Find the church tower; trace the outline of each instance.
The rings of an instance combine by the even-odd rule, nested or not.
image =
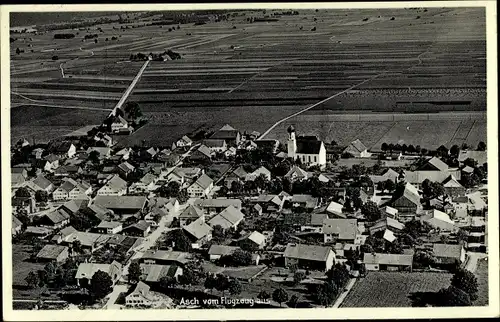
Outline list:
[[[297,144],[296,143],[295,130],[293,126],[291,125],[290,125],[287,130],[288,134],[287,151],[287,153],[288,157],[293,159],[294,161],[296,157]]]

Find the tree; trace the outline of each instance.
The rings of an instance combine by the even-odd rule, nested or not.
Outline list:
[[[272,299],[280,304],[280,308],[282,305],[282,303],[286,302],[288,300],[289,296],[287,292],[281,288],[277,288],[279,289],[275,289],[272,295]]]
[[[271,296],[267,291],[263,290],[261,291],[260,291],[257,297],[258,298],[262,300],[266,300],[270,298],[271,298]]]
[[[255,178],[254,182],[257,188],[261,190],[263,190],[265,189],[267,185],[267,181],[268,181],[265,175],[264,174],[260,174],[257,178]]]
[[[178,200],[180,204],[185,204],[189,198],[189,196],[186,188],[180,190],[177,196],[177,200]]]
[[[384,153],[385,152],[388,150],[388,144],[384,142],[383,144],[382,142],[381,149]]]
[[[250,252],[238,249],[231,255],[231,256],[234,263],[238,265],[245,266],[247,266],[251,264],[252,262],[252,255]]]
[[[287,304],[289,307],[296,308],[297,305],[299,301],[299,299],[297,295],[292,295],[292,296],[288,302]]]
[[[326,307],[332,305],[335,299],[338,292],[338,288],[334,282],[330,281],[326,281],[323,285],[319,285],[316,289],[314,293],[314,298],[317,303]]]
[[[454,157],[458,157],[458,155],[460,151],[460,150],[459,146],[455,144],[456,145],[453,145],[450,149],[450,155]]]
[[[166,276],[162,276],[159,281],[161,287],[165,289],[168,288],[175,286],[177,282],[176,278],[171,276],[165,275]]]
[[[191,242],[188,237],[184,232],[183,230],[178,230],[180,231],[176,231],[173,233],[174,239],[173,237],[174,247],[173,245],[174,250],[179,251],[186,252],[190,252],[192,248],[192,246]]]
[[[38,286],[40,281],[39,280],[38,275],[32,271],[26,276],[25,280],[28,286],[28,287],[32,288],[32,289],[37,287]]]
[[[229,287],[229,282],[228,277],[222,274],[218,274],[216,278],[216,284],[215,288],[223,293],[223,297],[225,292]]]
[[[78,240],[76,240],[72,242],[71,246],[72,252],[78,254],[82,253],[83,249],[82,248],[81,242]]]
[[[50,280],[54,277],[56,271],[56,267],[54,263],[53,262],[49,262],[44,266],[44,270],[47,274],[47,279]]]
[[[392,192],[395,188],[396,185],[395,184],[392,180],[386,179],[388,180],[384,181],[383,186],[384,189],[382,190],[387,190],[388,192]]]
[[[243,184],[238,180],[234,180],[236,181],[232,181],[231,186],[231,187],[230,191],[234,194],[236,195],[240,195],[242,193],[243,189]]]
[[[213,239],[217,241],[220,241],[225,239],[226,235],[224,230],[221,225],[215,225],[214,227],[213,225],[212,235]]]
[[[173,181],[171,181],[165,185],[161,186],[159,189],[159,195],[162,197],[170,198],[172,197],[176,197],[179,193],[181,186],[179,182]]]
[[[231,279],[228,284],[228,289],[230,294],[233,295],[237,295],[241,293],[242,289],[241,283],[236,279]]]
[[[35,200],[38,202],[44,202],[44,203],[48,201],[48,194],[47,192],[42,190],[37,190],[35,194]]]
[[[367,221],[375,221],[381,218],[382,214],[376,203],[372,201],[367,201],[361,208],[361,212],[365,217]]]
[[[20,187],[22,188],[17,189],[15,193],[15,197],[22,198],[27,198],[31,197],[31,194],[28,188],[24,187]]]
[[[487,147],[485,142],[482,141],[478,143],[477,150],[480,151],[486,151]]]
[[[359,274],[361,277],[365,277],[367,272],[365,264],[364,263],[360,265],[359,268]]]
[[[450,306],[454,307],[457,306],[472,306],[472,303],[470,297],[467,293],[460,289],[452,285],[447,288],[444,288],[439,291],[438,292],[436,297],[438,301],[438,306]]]
[[[134,120],[142,116],[142,112],[140,108],[138,103],[136,102],[130,101],[132,102],[127,102],[124,107],[124,111],[127,113],[128,117],[129,118]]]
[[[462,290],[467,293],[472,301],[477,300],[478,285],[476,276],[471,272],[465,269],[458,269],[453,276],[451,280],[451,285]]]
[[[445,157],[449,155],[449,150],[443,145],[441,145],[436,151],[441,157]]]
[[[112,291],[112,287],[113,283],[111,278],[109,274],[103,271],[98,270],[92,277],[89,287],[89,291],[93,298],[98,300],[103,298]]]
[[[142,274],[142,271],[139,263],[137,262],[132,262],[129,267],[128,272],[128,279],[129,283],[138,283]]]
[[[88,158],[93,164],[99,164],[100,162],[100,154],[99,152],[94,150],[95,151],[91,151]]]
[[[415,146],[411,144],[410,144],[407,149],[407,152],[411,154],[415,153],[416,151]]]
[[[215,289],[217,285],[217,279],[211,274],[209,274],[206,278],[204,282],[204,286],[205,288],[210,290],[211,294],[213,291],[213,289]]]
[[[306,276],[304,272],[302,271],[295,271],[294,274],[293,278],[294,280],[294,284],[299,284]]]

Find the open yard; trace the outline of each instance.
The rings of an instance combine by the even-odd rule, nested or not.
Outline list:
[[[451,274],[441,273],[431,273],[427,272],[423,273],[417,272],[412,273],[400,272],[369,272],[366,277],[358,280],[340,307],[412,307],[412,301],[411,296],[424,292],[435,292],[450,285]]]
[[[130,62],[130,54],[163,52],[170,49],[181,54],[183,59],[151,62],[128,99],[139,103],[151,123],[122,143],[169,145],[171,141],[198,128],[216,128],[228,122],[239,130],[263,132],[279,120],[354,85],[360,86],[308,111],[323,118],[298,125],[299,131],[319,133],[323,140],[346,143],[358,136],[369,147],[379,145],[379,140],[407,140],[422,131],[430,133],[414,144],[424,145],[436,141],[453,143],[465,141],[473,143],[484,138],[484,123],[442,126],[443,122],[424,125],[410,123],[413,132],[400,132],[408,126],[403,122],[382,122],[370,119],[351,123],[343,120],[331,122],[331,114],[340,111],[430,112],[439,111],[485,111],[485,12],[480,8],[429,9],[301,10],[296,15],[283,15],[279,10],[249,11],[232,14],[228,20],[203,24],[151,25],[152,17],[140,19],[133,23],[106,23],[88,29],[52,31],[38,34],[12,34],[16,39],[11,44],[11,81],[12,119],[22,118],[27,107],[36,116],[42,109],[57,106],[111,109],[139,70],[143,62]],[[71,126],[66,119],[83,124],[89,120],[85,117],[75,114],[65,119],[51,118],[51,126]],[[12,126],[17,138],[21,136],[25,127],[42,126],[35,121],[28,119]],[[59,128],[53,131],[40,130],[31,134],[45,139],[59,136],[65,129]],[[55,32],[73,32],[76,36],[71,39],[54,39]],[[266,22],[248,20],[268,15],[276,19]],[[277,134],[270,133],[270,137],[287,135],[280,126]],[[97,38],[83,39],[97,33]],[[16,48],[24,51],[17,55]]]

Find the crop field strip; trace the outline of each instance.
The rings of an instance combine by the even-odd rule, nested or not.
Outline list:
[[[156,125],[172,117],[176,120],[187,117],[183,110],[188,111],[193,128],[205,123],[215,126],[224,119],[229,123],[239,123],[241,130],[264,130],[275,122],[374,75],[385,74],[315,108],[327,112],[376,109],[381,111],[402,112],[428,111],[433,108],[440,110],[485,110],[485,54],[484,23],[478,23],[485,15],[480,10],[467,8],[448,10],[435,8],[415,19],[417,13],[410,10],[339,10],[303,11],[297,16],[282,16],[278,22],[249,23],[241,16],[232,21],[195,26],[191,24],[181,25],[181,29],[170,33],[164,27],[152,26],[120,30],[121,24],[103,25],[97,44],[93,40],[81,41],[87,30],[69,40],[54,40],[51,33],[34,36],[32,41],[20,39],[11,45],[13,89],[45,104],[111,108],[141,67],[142,62],[128,62],[129,54],[137,51],[156,52],[172,49],[181,53],[185,58],[177,61],[151,62],[129,98],[138,101],[147,117]],[[17,55],[13,52],[17,46],[25,46],[29,41],[34,51]],[[468,137],[482,137],[481,129],[473,126]],[[177,133],[163,132],[164,140],[169,142]],[[13,104],[30,103],[12,95]],[[449,99],[448,105],[437,105],[432,102]],[[236,117],[237,111],[244,111],[245,118]],[[106,42],[104,38],[113,36],[119,39]],[[52,55],[59,55],[59,61],[51,62]],[[65,78],[61,78],[60,63],[64,70]],[[190,119],[181,121],[187,129]],[[214,120],[201,117],[206,113]],[[396,20],[390,21],[390,16],[396,16]],[[335,127],[329,123],[323,127]],[[157,136],[155,129],[150,135]]]
[[[452,274],[442,273],[431,273],[427,272],[423,273],[417,272],[410,273],[396,272],[369,272],[366,277],[357,281],[341,305],[342,308],[349,307],[412,307],[410,295],[417,292],[438,292],[441,288],[449,287]]]

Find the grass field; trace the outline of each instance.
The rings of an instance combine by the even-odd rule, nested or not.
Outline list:
[[[451,274],[437,273],[420,273],[416,272],[412,273],[394,272],[369,272],[366,277],[358,280],[345,299],[340,307],[412,307],[412,302],[409,297],[412,293],[421,292],[436,292],[445,287],[450,285]]]
[[[475,273],[478,280],[478,299],[474,303],[475,306],[487,306],[489,302],[488,293],[489,295],[488,288],[489,290],[488,281],[488,261],[483,259],[479,259]]]
[[[61,30],[56,32],[76,32],[76,38],[63,40],[53,38],[54,31],[37,34],[11,34],[18,39],[11,43],[11,82],[12,118],[16,119],[25,114],[22,104],[39,103],[28,106],[35,116],[43,108],[40,104],[110,109],[114,106],[140,68],[143,62],[129,62],[130,53],[162,52],[171,49],[181,54],[184,59],[150,63],[129,98],[139,102],[151,125],[126,140],[132,142],[149,141],[158,144],[170,141],[198,127],[215,127],[228,122],[238,129],[263,132],[275,122],[303,108],[369,79],[357,88],[316,107],[311,113],[326,115],[340,111],[381,111],[398,112],[435,111],[485,111],[485,12],[479,8],[429,8],[427,9],[300,10],[298,15],[277,15],[278,21],[249,23],[248,18],[275,14],[281,10],[247,11],[232,15],[228,21],[212,22],[203,25],[181,24],[179,29],[168,32],[169,26],[148,25],[151,21],[142,19],[133,24],[108,23],[83,30]],[[381,139],[392,125],[375,123],[345,125],[312,123],[299,127],[319,131],[329,127],[324,137],[337,137],[337,141],[350,141],[355,133],[374,131],[373,139]],[[481,126],[464,137],[466,129],[455,140],[478,140],[483,134]],[[85,35],[98,33],[97,41],[83,39]],[[41,131],[41,137],[58,136],[60,131],[52,133]],[[399,132],[388,132],[387,140],[397,138]],[[12,126],[32,126],[32,119]],[[52,125],[61,126],[59,119],[54,119]],[[16,55],[17,47],[25,52]],[[76,123],[79,116],[69,118]],[[365,134],[367,141],[373,137]],[[51,60],[55,54],[59,60]]]

